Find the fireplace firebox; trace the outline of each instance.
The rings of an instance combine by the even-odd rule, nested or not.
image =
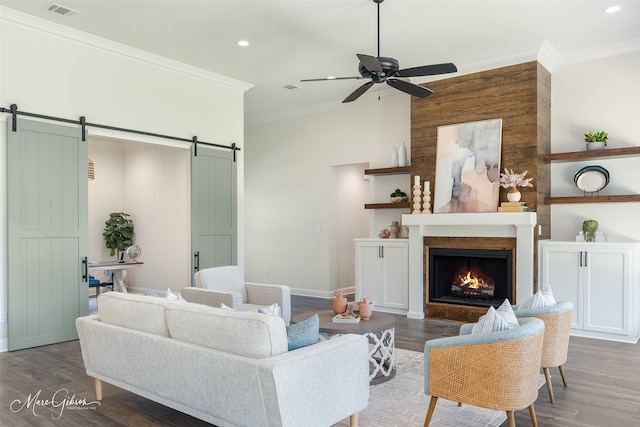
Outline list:
[[[435,302],[486,307],[491,306],[498,307],[507,297],[512,301],[513,277],[512,250],[478,249],[436,248],[429,247],[429,302]]]

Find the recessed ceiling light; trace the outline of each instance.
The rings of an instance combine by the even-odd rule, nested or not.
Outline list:
[[[237,45],[242,47],[246,47],[249,46],[249,42],[245,40],[241,40],[237,42]]]
[[[621,7],[619,6],[612,6],[605,9],[604,12],[610,14],[615,13],[621,10]]]

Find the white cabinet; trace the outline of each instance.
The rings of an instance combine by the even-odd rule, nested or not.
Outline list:
[[[539,287],[550,286],[556,300],[568,300],[574,303],[574,312],[571,335],[636,343],[640,332],[639,317],[640,297],[638,275],[638,256],[640,244],[636,243],[596,243],[539,241]]]
[[[408,239],[355,239],[356,276],[355,280],[356,290],[356,301],[364,297],[369,298],[374,302],[374,310],[400,314],[406,314],[408,307]]]

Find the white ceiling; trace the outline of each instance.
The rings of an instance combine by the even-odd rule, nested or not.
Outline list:
[[[0,0],[0,5],[226,76],[255,85],[245,94],[245,119],[249,123],[311,109],[336,106],[366,80],[325,81],[300,83],[300,79],[358,75],[356,53],[377,55],[376,18],[377,5],[371,0],[91,0],[60,0],[55,3],[80,12],[68,18],[45,10],[51,0]],[[403,68],[453,61],[462,74],[537,58],[535,54],[544,45],[556,60],[568,62],[601,57],[617,51],[640,51],[640,0],[386,0],[381,5],[381,56],[395,57]],[[358,102],[379,96],[406,95],[382,85],[374,85]],[[622,6],[622,11],[612,15],[602,13],[605,8],[615,4]],[[241,38],[251,42],[250,47],[240,48],[235,44]],[[430,78],[411,78],[414,83],[428,82]],[[299,86],[296,90],[283,89],[288,84]]]

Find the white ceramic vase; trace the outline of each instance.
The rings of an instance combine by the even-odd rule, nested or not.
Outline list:
[[[407,153],[406,148],[403,142],[399,149],[398,156],[398,165],[401,167],[407,166]]]
[[[391,167],[398,167],[399,165],[399,154],[397,148],[394,148],[391,158]]]
[[[507,193],[507,198],[509,202],[519,202],[521,199],[521,194],[519,190],[518,191],[516,187],[512,187]]]

